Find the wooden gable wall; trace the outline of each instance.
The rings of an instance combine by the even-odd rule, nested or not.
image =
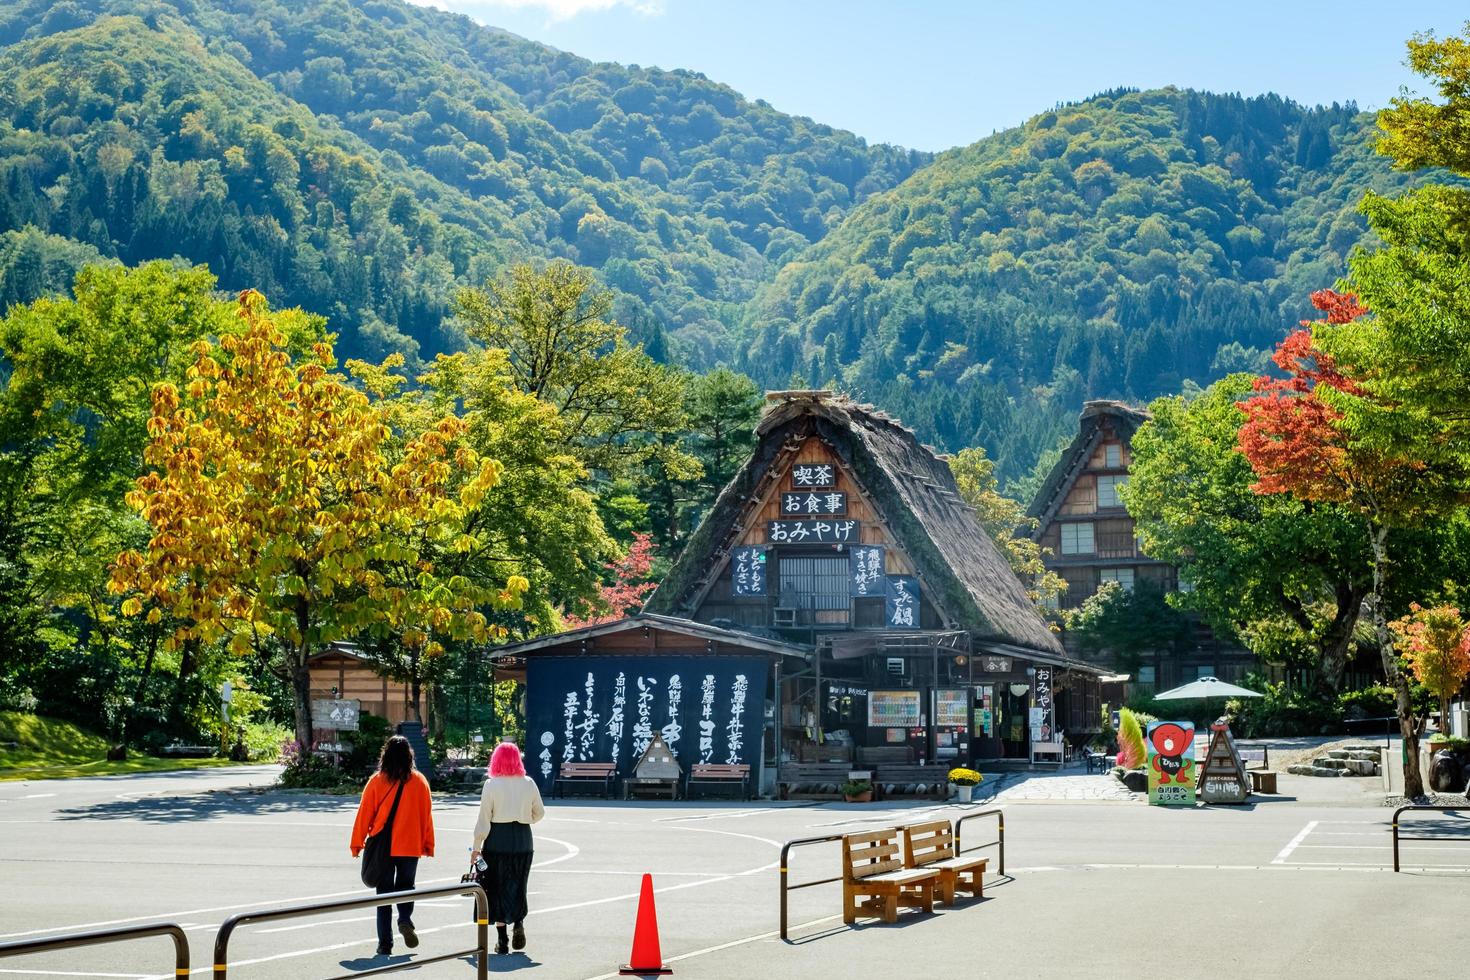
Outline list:
[[[768,541],[768,522],[793,517],[781,512],[781,494],[793,491],[791,472],[794,466],[805,464],[828,464],[834,466],[835,486],[830,489],[847,494],[847,514],[837,520],[854,520],[860,522],[860,539],[855,544],[885,546],[885,574],[917,576],[917,570],[910,556],[883,521],[878,510],[850,472],[826,442],[817,436],[809,436],[795,452],[783,454],[777,479],[773,480],[734,541],[736,546],[755,545],[779,548]],[[748,626],[769,626],[772,598],[735,598],[733,594],[728,557],[720,557],[721,568],[697,605],[693,618],[698,621],[728,620]],[[943,619],[930,601],[927,589],[921,585],[921,624],[923,628],[940,628]]]

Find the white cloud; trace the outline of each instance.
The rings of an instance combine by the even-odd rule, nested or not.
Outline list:
[[[664,13],[664,0],[410,0],[417,4],[455,12],[478,18],[492,17],[495,8],[528,9],[544,10],[552,22],[572,19],[582,13],[602,11],[622,7],[646,16],[654,16]]]

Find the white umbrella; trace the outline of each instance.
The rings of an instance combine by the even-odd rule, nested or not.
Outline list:
[[[1183,700],[1217,698],[1264,697],[1261,693],[1223,682],[1212,676],[1208,676],[1155,695],[1154,700]]]

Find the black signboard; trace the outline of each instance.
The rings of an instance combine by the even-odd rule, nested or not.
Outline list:
[[[786,516],[796,517],[807,516],[845,516],[847,511],[847,493],[838,491],[829,491],[812,490],[808,491],[785,492],[781,493],[781,513]]]
[[[917,629],[920,625],[920,589],[918,580],[915,576],[891,575],[886,577],[885,602],[885,622],[888,628],[897,629]]]
[[[846,543],[859,540],[860,523],[853,520],[774,520],[768,522],[767,540],[772,543],[804,544],[837,543]]]
[[[835,465],[829,464],[798,463],[792,466],[791,475],[792,486],[796,488],[827,488],[834,487],[836,483]]]
[[[856,598],[880,596],[885,590],[885,559],[883,546],[856,545],[849,550],[850,562],[850,596]]]
[[[731,554],[731,575],[733,596],[766,596],[767,562],[766,548],[759,546],[742,546],[734,549]]]
[[[1034,739],[1040,741],[1051,741],[1054,724],[1054,710],[1051,667],[1039,665],[1035,668],[1034,693],[1036,706],[1041,713],[1039,730],[1032,735]]]
[[[685,770],[694,763],[756,764],[761,746],[761,728],[769,664],[760,657],[690,656],[531,656],[527,662],[526,737],[527,772],[548,792],[562,762],[614,762],[620,776],[627,776],[656,733],[660,734]]]

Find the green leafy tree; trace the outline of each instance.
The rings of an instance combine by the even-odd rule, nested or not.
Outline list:
[[[1013,571],[1023,583],[1031,600],[1039,606],[1050,608],[1067,589],[1066,581],[1045,567],[1045,558],[1049,553],[1028,535],[1038,526],[1038,521],[1027,516],[1025,505],[1000,493],[993,463],[981,447],[963,449],[948,460],[962,499],[972,508],[981,526],[999,549]]]
[[[608,319],[612,310],[611,296],[596,285],[590,273],[565,262],[554,262],[539,271],[528,265],[517,265],[503,279],[459,292],[456,310],[468,336],[486,347],[506,351],[509,376],[515,388],[555,407],[571,448],[589,471],[611,477],[629,473],[651,458],[657,458],[673,479],[693,479],[699,475],[698,462],[676,443],[659,437],[680,433],[686,426],[683,379],[678,373],[651,360],[641,348],[628,342],[625,329]]]
[[[1086,652],[1112,654],[1117,670],[1135,672],[1146,652],[1183,652],[1192,642],[1192,631],[1188,618],[1169,604],[1163,591],[1152,583],[1140,580],[1132,589],[1126,589],[1116,582],[1106,582],[1069,617],[1066,626],[1068,633]]]
[[[1260,656],[1310,666],[1325,689],[1336,692],[1352,652],[1355,628],[1372,583],[1363,519],[1334,503],[1304,501],[1288,495],[1261,496],[1251,490],[1256,475],[1235,442],[1241,421],[1240,404],[1253,395],[1253,378],[1231,374],[1192,399],[1177,396],[1158,399],[1150,405],[1151,419],[1133,436],[1130,478],[1123,494],[1147,554],[1174,564],[1191,588],[1172,597],[1170,602],[1199,612],[1217,630],[1242,636]]]

